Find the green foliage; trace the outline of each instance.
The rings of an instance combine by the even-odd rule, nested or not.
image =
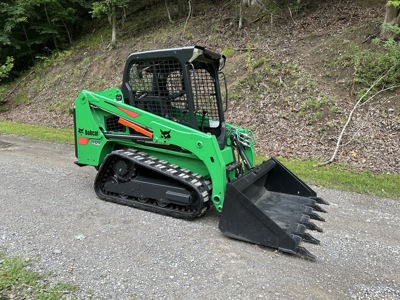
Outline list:
[[[111,43],[108,47],[112,48],[115,46],[116,40],[116,27],[117,9],[123,9],[124,13],[128,6],[129,0],[104,0],[100,1],[97,1],[92,4],[92,11],[90,12],[94,18],[101,18],[105,16],[108,17],[109,22],[112,27],[112,34]]]
[[[5,61],[7,56],[14,56],[14,63],[13,76],[21,71],[26,69],[34,63],[36,56],[48,55],[55,49],[60,49],[72,43],[72,39],[79,33],[82,26],[82,17],[87,11],[87,3],[91,1],[77,0],[73,1],[61,0],[16,0],[12,1],[4,1],[0,2],[0,13],[2,17],[0,20],[0,61]]]
[[[85,66],[89,65],[90,61],[90,58],[89,57],[85,57],[82,61],[81,63],[84,67]]]
[[[330,112],[337,114],[341,114],[341,112],[337,106],[335,105],[334,105],[330,108]]]
[[[386,5],[389,6],[391,6],[400,7],[400,0],[389,0]]]
[[[395,38],[400,36],[400,1],[398,0],[390,0],[392,1],[387,1],[386,7],[387,6],[385,18],[384,22],[382,26],[381,37],[385,39],[391,38]]]
[[[92,11],[90,12],[94,18],[101,18],[105,16],[112,17],[116,15],[116,8],[120,8],[124,9],[128,7],[129,0],[103,0],[101,1],[97,1],[92,4]]]
[[[227,57],[232,56],[235,52],[236,51],[232,48],[226,47],[228,48],[224,48],[221,53],[221,54],[226,56]]]
[[[14,102],[14,105],[18,106],[24,104],[30,104],[31,102],[31,101],[27,95],[22,91],[17,94],[17,95]]]
[[[92,12],[91,10],[92,17],[96,18],[100,18],[104,16],[107,16],[110,12],[111,14],[111,9],[110,9],[108,1],[103,1],[105,2],[94,2],[92,5]]]
[[[74,100],[70,98],[66,98],[68,99],[63,100],[47,106],[47,110],[50,112],[55,111],[60,112],[64,114],[72,115],[73,113],[73,108]]]
[[[301,98],[300,110],[298,111],[298,115],[306,119],[308,125],[310,125],[321,119],[325,112],[332,111],[327,109],[329,103],[328,98],[324,95],[313,96],[312,94],[305,93]]]
[[[0,83],[4,78],[8,78],[9,74],[12,69],[14,65],[13,62],[14,62],[14,58],[9,56],[7,56],[5,63],[2,65],[0,65]]]
[[[310,114],[318,112],[320,112],[320,109],[324,107],[326,105],[327,101],[327,100],[326,96],[319,96],[317,97],[310,97],[304,100],[304,101],[301,105],[299,113],[299,115],[303,115]]]
[[[326,55],[334,58],[326,61],[326,68],[332,76],[345,73],[350,79],[348,83],[356,95],[360,97],[374,84],[377,79],[382,78],[370,91],[370,95],[381,89],[392,87],[400,83],[400,42],[390,39],[384,42],[379,39],[374,39],[371,44],[359,44],[354,41],[346,40],[342,43],[342,47]],[[331,45],[340,45],[338,40],[334,40],[335,44]]]
[[[376,90],[400,84],[400,44],[392,39],[390,39],[386,42],[385,42],[383,47],[379,47],[376,51],[361,50],[353,59],[354,73],[353,83],[359,88],[356,89],[359,97],[379,78],[385,76],[371,92],[375,92]]]
[[[261,57],[257,59],[254,63],[253,68],[256,69],[266,64],[267,62],[268,64],[268,61],[266,57]]]
[[[71,293],[77,289],[76,286],[66,283],[60,283],[52,284],[46,280],[46,274],[43,275],[36,272],[28,271],[27,269],[31,264],[30,260],[25,260],[18,257],[13,257],[7,256],[4,252],[0,251],[0,299],[47,299],[52,300],[61,299],[66,295]]]
[[[192,39],[193,38],[193,34],[191,30],[186,30],[184,35],[186,39]]]
[[[396,36],[400,35],[400,27],[398,25],[394,25],[389,23],[385,23],[384,25],[383,23],[383,27],[388,31],[391,32]]]

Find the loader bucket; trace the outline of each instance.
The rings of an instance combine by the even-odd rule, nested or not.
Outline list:
[[[272,158],[227,185],[226,195],[219,223],[220,230],[228,237],[278,249],[280,251],[300,256],[310,260],[315,260],[315,256],[299,245],[302,240],[310,243],[319,244],[320,242],[309,234],[306,229],[321,231],[323,230],[309,220],[314,219],[322,221],[325,220],[314,212],[317,211],[326,212],[317,204],[328,204],[317,196],[315,192],[275,159]]]

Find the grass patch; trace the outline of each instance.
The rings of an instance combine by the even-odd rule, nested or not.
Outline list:
[[[308,184],[317,186],[366,194],[396,199],[400,199],[400,174],[374,174],[368,171],[356,171],[349,168],[348,166],[339,164],[332,164],[319,167],[315,167],[320,162],[300,159],[288,160],[279,157],[279,161],[283,163],[286,167],[298,176],[302,180]],[[260,156],[257,159],[257,165],[267,158]]]
[[[4,121],[0,121],[0,134],[12,134],[20,136],[28,137],[32,139],[59,143],[70,144],[74,144],[74,134],[73,129],[62,129],[50,128],[42,126],[34,125],[23,124],[12,122]]]
[[[46,299],[50,300],[63,298],[77,289],[77,287],[71,284],[58,282],[59,283],[52,284],[45,278],[50,274],[48,273],[43,275],[35,272],[29,271],[27,267],[31,266],[31,262],[14,256],[13,257],[7,256],[4,252],[0,251],[0,299]]]

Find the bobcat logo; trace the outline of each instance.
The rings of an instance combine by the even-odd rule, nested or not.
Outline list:
[[[83,128],[78,128],[78,132],[79,134],[83,134],[84,130]]]
[[[161,138],[166,139],[170,139],[171,137],[170,133],[171,131],[172,130],[167,131],[163,131],[160,129],[161,134]]]

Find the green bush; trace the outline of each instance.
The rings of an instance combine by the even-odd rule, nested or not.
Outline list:
[[[8,78],[8,76],[14,65],[14,58],[9,56],[8,56],[5,63],[2,65],[0,65],[0,83],[3,78]]]
[[[390,39],[381,46],[380,47],[381,42],[377,39],[374,44],[378,44],[378,50],[373,52],[366,50],[362,51],[354,57],[353,64],[354,62],[354,77],[353,81],[357,89],[358,95],[360,96],[365,93],[365,90],[372,86],[377,79],[384,76],[371,92],[375,92],[377,90],[394,86],[399,84],[400,80],[400,44],[392,39]]]

